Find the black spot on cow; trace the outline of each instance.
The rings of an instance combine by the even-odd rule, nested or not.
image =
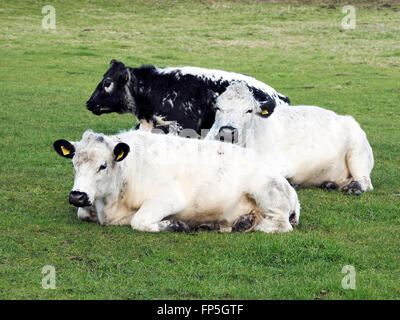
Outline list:
[[[125,180],[121,182],[120,190],[119,193],[119,197],[118,197],[120,201],[124,198],[127,190],[128,185],[127,180],[126,182]]]
[[[290,100],[289,97],[287,97],[283,95],[278,93],[279,99],[287,103],[288,104],[290,104]]]

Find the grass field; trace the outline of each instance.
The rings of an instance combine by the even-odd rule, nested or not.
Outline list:
[[[400,299],[400,251],[400,3],[387,1],[377,4],[355,1],[357,23],[355,30],[343,30],[340,24],[344,15],[340,5],[288,3],[195,1],[146,1],[114,4],[110,1],[91,1],[81,5],[78,1],[51,2],[56,10],[56,30],[46,30],[41,27],[43,1],[0,1],[0,298],[5,299],[264,299]],[[373,149],[376,162],[372,175],[374,190],[359,197],[346,196],[338,192],[329,193],[318,190],[299,190],[302,211],[299,227],[289,234],[272,235],[259,233],[243,234],[196,233],[188,234],[150,234],[133,231],[127,227],[106,227],[77,221],[76,210],[68,204],[68,195],[73,182],[72,166],[53,151],[52,142],[60,138],[79,140],[85,129],[112,134],[135,125],[133,115],[105,115],[98,117],[87,111],[84,105],[113,58],[120,59],[128,65],[154,64],[160,66],[193,65],[234,71],[253,75],[290,97],[293,104],[313,104],[356,117],[366,132]],[[56,290],[42,288],[42,268],[47,264],[56,268]],[[356,272],[356,290],[342,288],[342,267],[353,265]]]

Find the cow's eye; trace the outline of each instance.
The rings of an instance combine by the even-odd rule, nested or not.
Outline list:
[[[98,170],[99,171],[103,170],[107,168],[107,163],[105,163],[101,165]]]
[[[246,113],[252,113],[254,111],[251,109],[249,110],[247,110]]]

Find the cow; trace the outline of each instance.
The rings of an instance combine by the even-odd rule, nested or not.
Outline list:
[[[96,221],[102,225],[130,225],[133,229],[148,232],[175,231],[188,231],[198,228],[202,230],[210,229],[224,231],[261,231],[269,233],[288,232],[299,222],[300,208],[296,192],[290,185],[285,178],[261,162],[256,153],[237,146],[216,141],[207,141],[195,139],[186,139],[178,136],[152,133],[140,130],[131,130],[112,136],[108,136],[90,131],[86,131],[79,142],[72,142],[62,139],[54,141],[54,149],[61,157],[72,159],[75,175],[73,188],[69,195],[69,202],[78,208],[78,218],[87,221]]]
[[[233,80],[244,80],[252,89],[255,99],[264,103],[267,107],[270,115],[273,111],[276,105],[289,104],[289,99],[266,84],[261,82],[250,76],[232,72],[194,67],[175,67],[159,68],[152,65],[144,65],[138,68],[127,67],[121,62],[114,59],[110,61],[111,65],[89,99],[86,103],[87,109],[98,115],[115,112],[120,114],[129,113],[134,114],[139,122],[138,128],[150,131],[157,126],[178,134],[182,129],[189,129],[197,134],[201,134],[201,129],[210,129],[214,121],[215,113],[211,104],[214,92],[222,93]]]
[[[359,195],[365,191],[373,189],[370,176],[374,163],[373,153],[365,133],[353,117],[338,115],[331,111],[315,106],[291,106],[285,105],[277,106],[271,117],[264,118],[265,107],[255,100],[249,87],[243,82],[232,83],[221,96],[215,96],[216,119],[205,140],[226,140],[254,150],[267,162],[274,167],[295,186],[314,187],[321,187],[329,190],[342,189],[348,194]]]

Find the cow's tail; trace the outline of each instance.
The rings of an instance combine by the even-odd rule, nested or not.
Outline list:
[[[290,100],[289,97],[283,95],[279,93],[278,94],[279,99],[283,101],[288,104],[290,104]]]

